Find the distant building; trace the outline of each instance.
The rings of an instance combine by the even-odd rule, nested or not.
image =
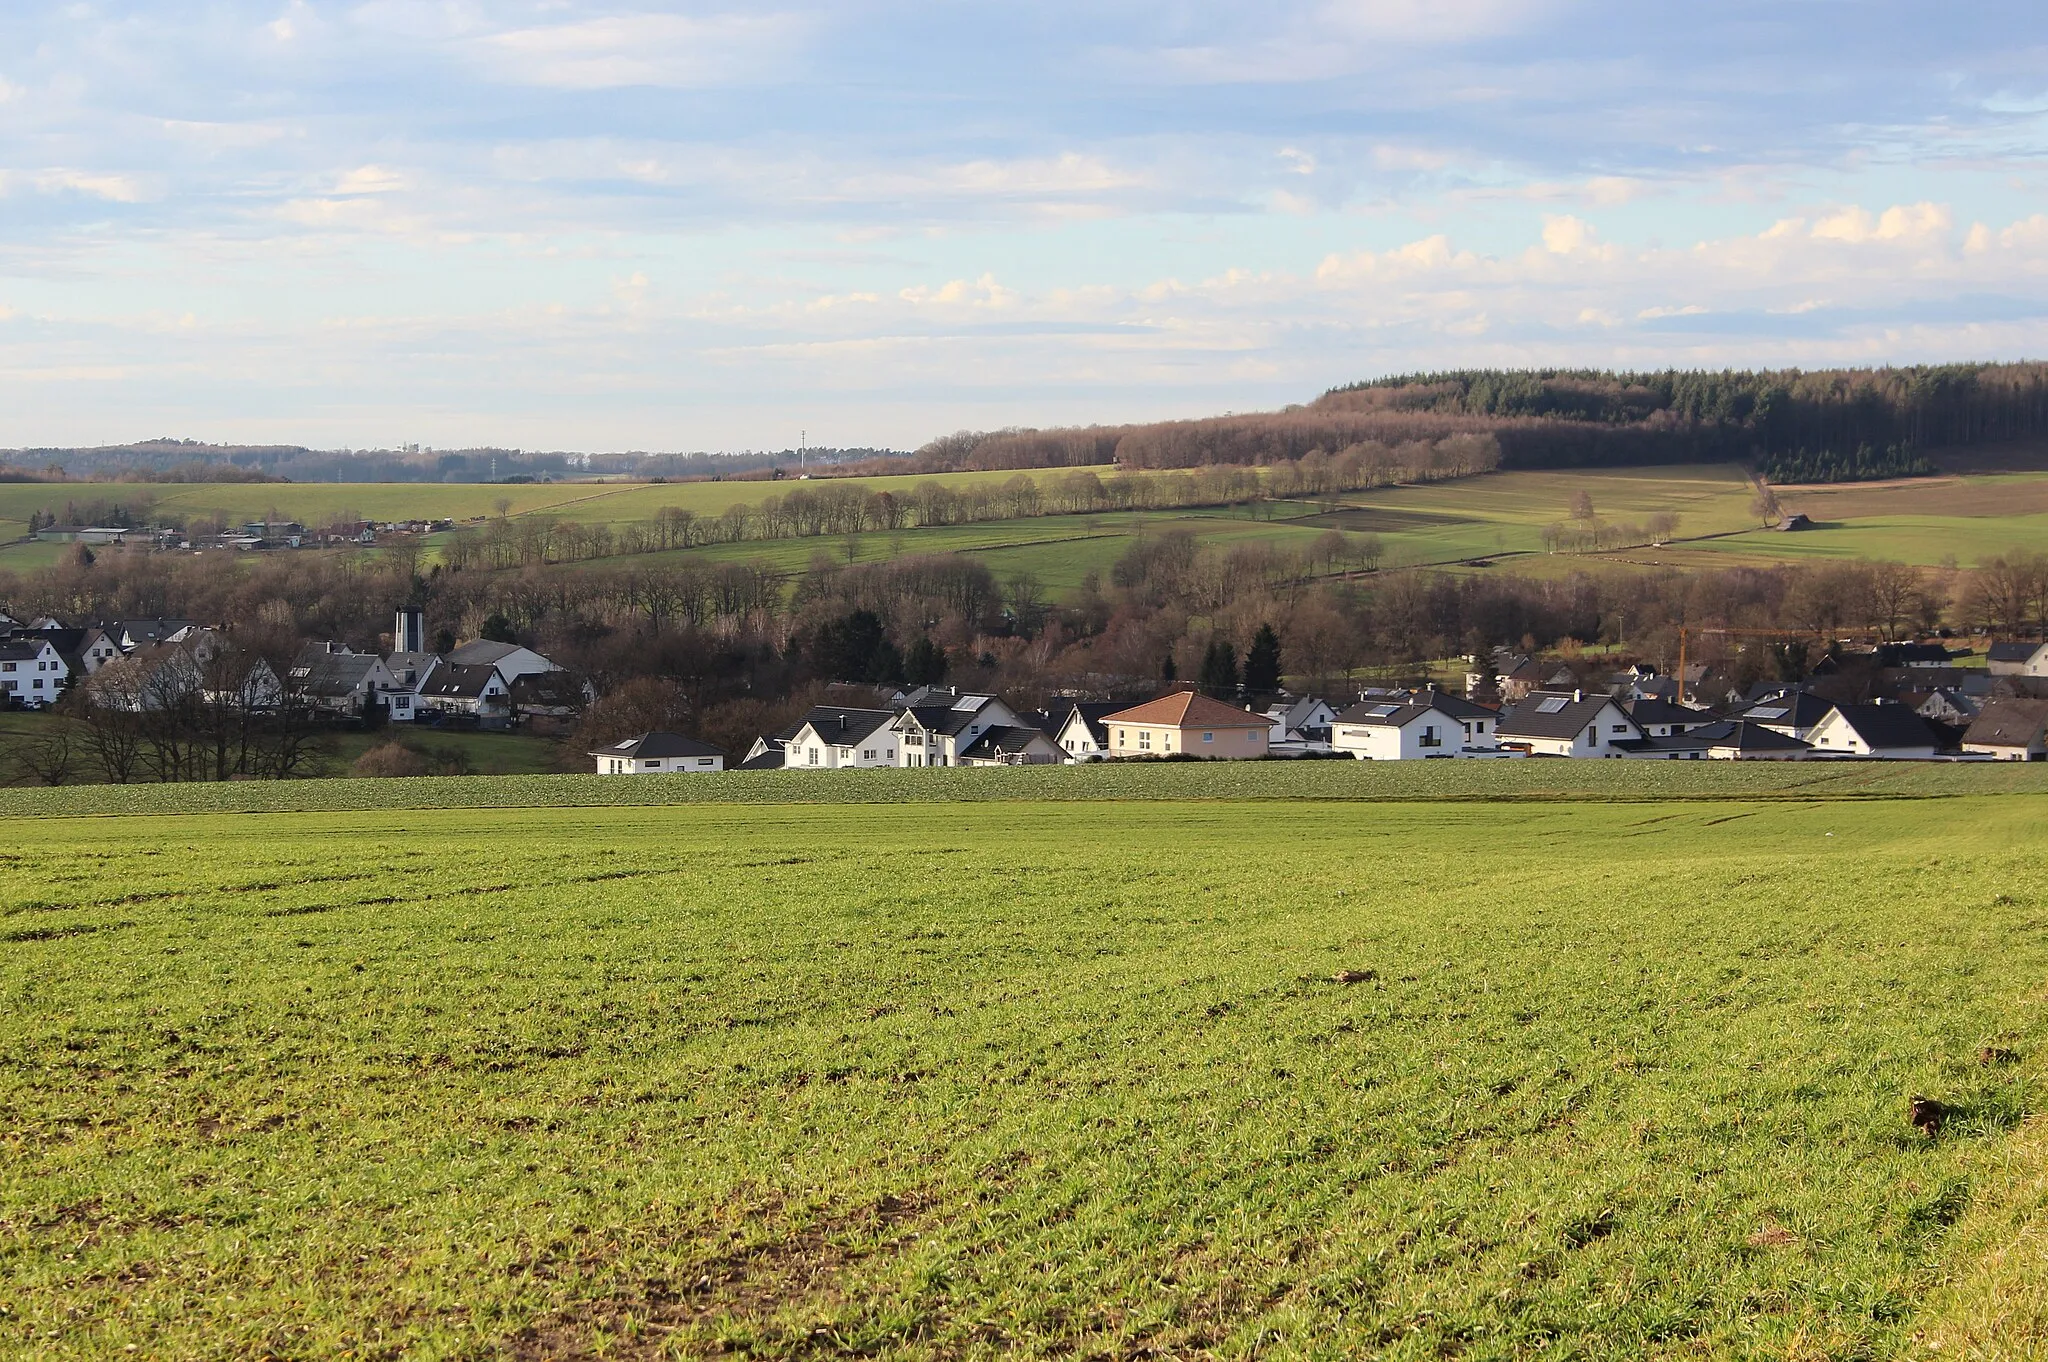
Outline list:
[[[678,773],[715,773],[725,770],[726,755],[722,750],[692,738],[668,732],[649,732],[598,748],[589,753],[596,761],[596,774],[603,775],[671,774]]]
[[[1105,716],[1102,722],[1110,737],[1110,756],[1120,758],[1187,754],[1210,759],[1239,760],[1262,758],[1268,754],[1275,726],[1271,719],[1186,690]]]

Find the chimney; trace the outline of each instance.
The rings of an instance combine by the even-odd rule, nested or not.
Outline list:
[[[1574,702],[1584,702],[1585,696],[1583,688],[1574,690]]]
[[[403,605],[396,610],[393,638],[393,652],[424,652],[424,628],[423,609],[414,605]]]

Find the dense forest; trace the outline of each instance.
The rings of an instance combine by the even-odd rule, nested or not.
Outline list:
[[[1835,480],[1902,473],[1858,470],[1883,463],[1857,451],[1905,450],[1899,461],[1909,465],[1925,451],[2048,436],[2048,364],[1974,364],[1870,370],[1623,373],[1557,370],[1452,372],[1391,377],[1331,390],[1310,405],[1268,413],[1132,426],[958,433],[935,440],[898,465],[907,471],[1048,467],[1111,462],[1134,468],[1184,468],[1212,464],[1265,464],[1370,441],[1391,445],[1487,434],[1497,441],[1505,468],[1600,467],[1731,460],[1759,463],[1794,458],[1835,474]]]

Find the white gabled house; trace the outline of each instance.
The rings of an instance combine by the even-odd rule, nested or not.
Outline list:
[[[496,669],[507,685],[522,676],[560,670],[555,663],[533,650],[520,645],[486,640],[477,640],[459,646],[447,655],[446,662],[454,666],[490,666]]]
[[[1362,702],[1336,717],[1331,733],[1331,747],[1361,760],[1411,760],[1466,756],[1468,725],[1429,698],[1406,704],[1390,701]]]
[[[70,668],[57,648],[47,639],[28,634],[0,642],[0,704],[9,701],[33,708],[39,708],[55,702],[70,676]]]
[[[1931,759],[1940,752],[1940,740],[1921,717],[1910,708],[1894,703],[1838,705],[1813,728],[1809,741],[1815,756],[1856,757],[1901,760]]]
[[[840,769],[896,767],[898,742],[891,726],[897,717],[896,711],[821,706],[814,709],[784,737],[780,736],[786,769]]]
[[[907,767],[963,765],[966,752],[992,729],[1029,727],[1017,713],[996,697],[929,687],[906,697],[906,705],[893,719],[891,728],[898,754],[898,764]]]
[[[1041,729],[1032,725],[997,725],[986,730],[960,753],[957,764],[967,766],[997,766],[1059,764],[1064,756],[1059,746]]]
[[[596,760],[596,775],[632,775],[689,773],[704,774],[722,772],[725,767],[725,753],[720,749],[686,736],[665,732],[649,732],[592,750],[588,754]]]
[[[427,713],[475,718],[480,726],[500,726],[510,723],[510,684],[494,665],[477,664],[473,665],[444,664],[435,668],[418,688],[413,703],[415,722]],[[381,699],[399,690],[380,659],[373,659],[384,673],[377,693]]]
[[[1496,730],[1502,747],[1526,751],[1529,755],[1577,758],[1617,758],[1630,755],[1630,744],[1640,742],[1646,735],[1613,696],[1576,691],[1570,692],[1532,691],[1527,697],[1502,713]]]
[[[1048,711],[1048,727],[1066,762],[1074,764],[1105,760],[1109,754],[1109,733],[1102,721],[1106,716],[1128,707],[1119,702],[1069,702],[1054,705]]]

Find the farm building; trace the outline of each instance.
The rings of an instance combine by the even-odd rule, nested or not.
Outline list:
[[[725,770],[725,754],[719,749],[690,737],[667,732],[649,732],[598,748],[588,753],[596,762],[598,775],[621,775],[719,772]]]

